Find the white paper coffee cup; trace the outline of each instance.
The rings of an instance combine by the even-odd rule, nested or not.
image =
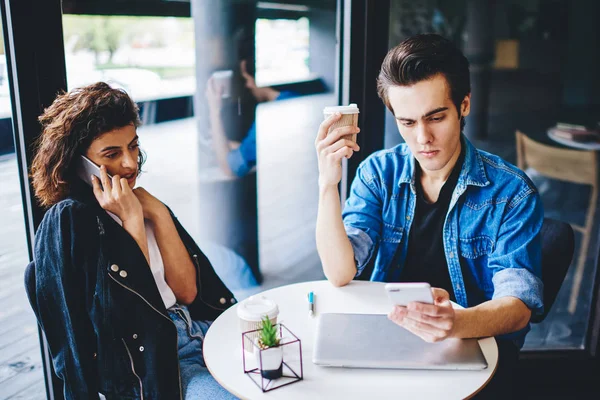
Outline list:
[[[272,324],[276,324],[279,311],[277,304],[263,295],[255,295],[257,296],[252,296],[238,304],[237,313],[239,320],[240,333],[243,333],[261,328],[262,320],[264,316],[268,317]],[[253,344],[247,340],[245,340],[244,347],[247,351],[253,352]],[[259,332],[255,332],[246,336],[253,340],[259,337]]]
[[[323,111],[325,119],[338,112],[342,114],[341,118],[329,128],[328,134],[337,128],[347,126],[353,126],[358,127],[358,123],[359,109],[356,104],[352,103],[347,106],[335,106],[325,107]],[[350,134],[342,137],[342,138],[351,140],[356,142],[356,134]]]

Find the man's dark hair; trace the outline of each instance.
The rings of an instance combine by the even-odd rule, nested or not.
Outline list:
[[[459,116],[461,115],[460,106],[465,96],[471,92],[469,69],[469,62],[463,54],[452,42],[437,34],[420,34],[406,39],[388,52],[383,62],[377,81],[378,94],[390,111],[394,113],[388,97],[388,91],[391,86],[409,86],[441,74],[446,78],[449,86],[451,99],[455,106]],[[465,120],[461,119],[461,131],[464,127]]]

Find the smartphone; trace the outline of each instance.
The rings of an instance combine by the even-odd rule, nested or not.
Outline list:
[[[91,175],[95,175],[98,179],[102,188],[100,177],[100,167],[86,157],[82,155],[80,155],[76,169],[78,177],[91,186],[93,186],[91,178]],[[108,174],[109,179],[112,179],[112,175]]]
[[[212,77],[217,84],[221,87],[223,91],[222,94],[222,98],[229,98],[231,95],[232,84],[233,72],[232,70],[220,70],[212,73]]]
[[[395,305],[405,306],[411,302],[418,302],[430,304],[434,303],[433,297],[430,284],[425,282],[419,282],[415,283],[389,283],[384,286],[389,299]]]

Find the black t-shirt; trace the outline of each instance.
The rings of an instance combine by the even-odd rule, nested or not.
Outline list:
[[[415,212],[409,236],[408,249],[404,267],[399,280],[403,282],[427,282],[433,287],[443,288],[448,291],[451,300],[455,301],[453,288],[449,273],[443,245],[443,228],[453,192],[457,183],[461,168],[464,161],[464,149],[460,155],[449,177],[440,190],[439,197],[435,203],[428,203],[425,198],[420,181],[420,168],[416,162],[416,199]]]

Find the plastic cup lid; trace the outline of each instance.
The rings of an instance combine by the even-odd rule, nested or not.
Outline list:
[[[332,114],[336,112],[339,112],[343,114],[359,114],[359,110],[356,103],[352,103],[347,106],[335,106],[325,107],[323,111],[324,114]]]
[[[261,321],[266,314],[270,320],[277,317],[279,311],[276,303],[264,296],[260,296],[252,296],[238,304],[237,311],[238,317],[247,321]]]

